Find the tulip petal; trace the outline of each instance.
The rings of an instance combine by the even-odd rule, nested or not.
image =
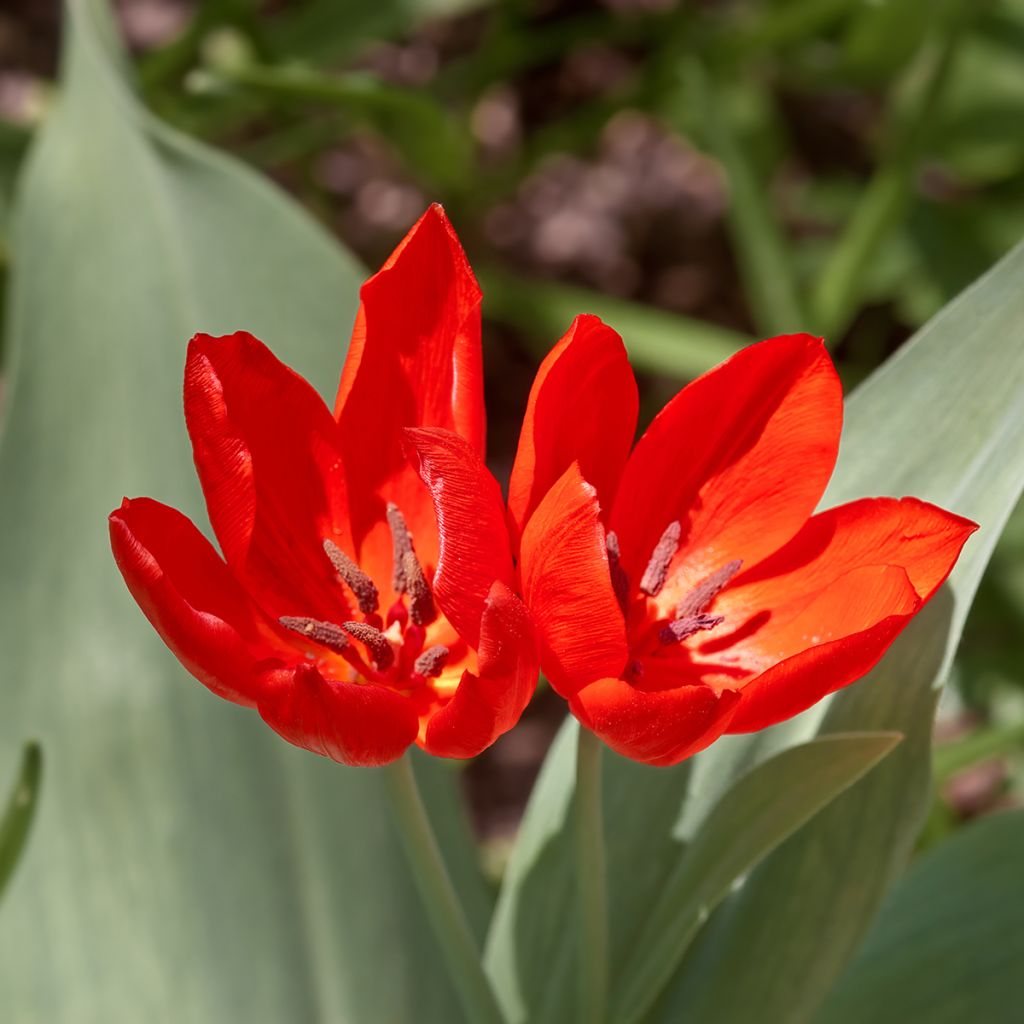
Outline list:
[[[176,510],[146,497],[128,500],[108,518],[113,555],[129,589],[142,611],[184,667],[217,695],[238,704],[254,706],[259,685],[252,668],[258,660],[275,654],[271,633],[262,624],[261,617],[216,551],[188,518]]]
[[[437,756],[463,758],[476,756],[516,724],[531,699],[537,681],[538,657],[533,627],[525,606],[504,583],[497,580],[491,588],[483,613],[480,634],[479,665],[477,673],[465,672],[452,699],[431,717],[427,725],[423,746],[426,751]]]
[[[310,664],[269,672],[258,705],[260,716],[276,732],[292,744],[345,765],[356,766],[379,766],[397,760],[417,737],[418,719],[410,699],[382,686],[326,679]]]
[[[669,522],[679,520],[683,529],[675,565],[685,564],[695,579],[736,558],[751,566],[789,540],[812,513],[834,468],[842,419],[842,395],[839,379],[821,340],[804,334],[774,338],[748,347],[683,388],[656,417],[635,448],[625,468],[610,522],[619,535],[624,568],[637,579]]]
[[[383,519],[384,503],[391,500],[400,507],[416,540],[421,560],[433,564],[437,557],[437,537],[429,498],[402,453],[402,427],[440,427],[459,433],[479,455],[483,455],[485,426],[480,328],[480,290],[453,229],[441,207],[435,204],[422,216],[381,269],[361,289],[361,303],[338,392],[334,414],[342,428],[355,539],[368,572],[383,575],[376,561],[387,559],[387,546],[378,535],[369,539],[364,557],[363,546],[374,525]]]
[[[337,426],[317,392],[303,379],[280,362],[261,341],[243,332],[218,338],[198,334],[190,343],[185,373],[185,414],[212,525],[230,567],[270,615],[307,615],[335,621],[348,607],[348,595],[336,580],[322,548],[323,538],[330,537],[344,549],[351,549]]]
[[[481,616],[494,580],[509,584],[513,579],[512,558],[500,488],[476,451],[465,439],[448,430],[422,428],[405,430],[410,459],[432,496],[439,546],[433,589],[438,605],[459,634],[475,649],[480,645]]]
[[[860,678],[877,662],[899,632],[948,576],[975,523],[918,499],[861,499],[814,516],[788,545],[737,579],[715,602],[714,611],[725,616],[725,624],[697,649],[697,658],[706,672],[717,657],[757,675],[742,687],[743,699],[732,728],[743,732],[782,720],[813,704],[823,696]]]
[[[508,510],[517,535],[544,495],[572,462],[578,461],[583,477],[594,486],[602,503],[609,509],[635,435],[638,403],[637,388],[621,337],[594,315],[577,316],[567,333],[545,358],[532,386],[509,484]]]
[[[721,736],[728,726],[739,700],[739,694],[731,690],[716,691],[708,687],[697,685],[650,692],[638,689],[620,678],[604,678],[586,686],[570,699],[570,709],[584,727],[591,729],[615,752],[635,760],[658,766],[674,765],[702,750]]]
[[[599,505],[594,488],[582,478],[578,465],[573,462],[544,497],[527,524],[522,537],[520,566],[524,598],[536,625],[541,642],[542,667],[555,690],[566,697],[595,680],[623,672],[628,656],[624,619],[613,590]]]

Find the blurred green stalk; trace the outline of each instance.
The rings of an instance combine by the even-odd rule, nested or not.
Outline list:
[[[511,326],[536,339],[539,352],[546,352],[568,328],[576,314],[594,313],[622,335],[633,364],[636,368],[680,379],[692,379],[734,353],[751,340],[743,335],[711,323],[681,316],[625,299],[615,298],[584,288],[552,282],[523,278],[492,266],[477,267],[477,274],[484,292],[484,313],[491,319]]]
[[[480,953],[447,868],[419,790],[410,755],[406,754],[384,769],[391,802],[401,841],[416,884],[451,974],[451,978],[465,1009],[466,1019],[474,1024],[506,1024],[481,964]]]
[[[700,128],[709,152],[718,162],[727,181],[729,196],[727,219],[754,321],[760,333],[772,335],[799,331],[806,326],[789,247],[771,207],[769,191],[756,175],[731,122],[730,114],[717,86],[700,59],[690,54],[683,62],[683,83],[686,95],[697,109]]]
[[[812,321],[816,330],[834,339],[845,333],[856,312],[866,273],[879,248],[896,224],[900,223],[913,194],[914,172],[927,144],[937,108],[960,42],[965,38],[969,7],[962,3],[947,3],[936,11],[934,34],[923,45],[895,91],[886,129],[883,156],[856,209],[821,270],[811,297]]]
[[[602,796],[602,743],[594,733],[582,726],[578,732],[575,811],[579,905],[579,990],[578,1019],[581,1024],[604,1024],[607,1014],[609,979],[607,878]]]

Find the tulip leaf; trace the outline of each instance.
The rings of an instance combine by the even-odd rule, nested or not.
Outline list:
[[[608,848],[614,963],[625,963],[612,1012],[613,1021],[633,1021],[645,1009],[644,994],[667,979],[691,936],[733,883],[787,836],[885,756],[899,740],[899,735],[885,733],[826,737],[786,750],[739,779],[709,812],[705,825],[689,844],[670,831],[650,827],[676,818],[685,788],[685,767],[662,770],[626,763],[609,752],[604,752],[606,839]],[[511,1023],[558,1021],[572,1018],[574,944],[570,935],[557,922],[572,920],[575,895],[572,855],[573,789],[564,785],[579,730],[569,726],[561,732],[545,768],[523,829],[524,838],[509,868],[489,936],[486,961]],[[647,839],[642,856],[637,849],[637,835]]]
[[[972,824],[920,858],[891,893],[861,949],[814,1020],[818,1024],[959,1024],[965,1021],[1008,1024],[1019,1020],[1023,990],[1020,967],[1024,952],[1024,811],[995,814]]]
[[[9,796],[7,808],[0,822],[0,895],[5,890],[24,849],[35,813],[38,800],[42,771],[42,754],[38,742],[29,742],[24,748],[18,776]]]
[[[761,858],[882,759],[901,740],[899,734],[869,733],[824,736],[781,752],[736,781],[679,858],[624,965],[613,1004],[612,1018],[630,1023],[641,1019],[701,924],[737,879],[742,878]]]
[[[787,725],[783,741],[817,732],[898,729],[906,739],[883,765],[856,784],[767,858],[714,914],[685,959],[653,1021],[675,1021],[681,1016],[727,1024],[754,1019],[808,1021],[862,941],[889,888],[902,872],[925,817],[930,787],[931,729],[937,691],[945,679],[980,577],[1024,484],[1024,246],[1020,246],[945,309],[856,391],[849,401],[838,472],[824,502],[829,506],[867,493],[912,494],[938,503],[980,523],[948,582],[869,676]],[[697,757],[694,774],[728,775],[725,758],[743,762],[745,738],[737,736]]]
[[[104,8],[79,0],[69,8],[62,90],[24,169],[12,219],[14,263],[7,323],[12,379],[0,455],[0,641],[4,683],[0,696],[0,750],[27,734],[40,736],[47,751],[47,784],[32,848],[4,902],[0,935],[0,986],[5,1020],[250,1022],[352,1020],[367,1024],[416,1019],[459,1021],[462,1017],[390,820],[383,777],[377,770],[347,769],[287,745],[248,711],[218,700],[187,675],[161,643],[128,594],[110,556],[105,518],[125,493],[154,495],[204,521],[180,404],[185,343],[193,331],[252,330],[328,395],[336,385],[363,272],[321,229],[259,176],[157,123],[139,107],[125,84]],[[482,932],[489,908],[449,767],[418,759],[428,801],[474,928]]]

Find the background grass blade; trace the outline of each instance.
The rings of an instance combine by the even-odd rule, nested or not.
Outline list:
[[[6,810],[0,822],[0,896],[4,892],[22,855],[36,810],[42,775],[42,752],[38,743],[32,742],[25,745],[18,775],[10,794]]]

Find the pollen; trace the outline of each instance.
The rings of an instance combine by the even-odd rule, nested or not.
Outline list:
[[[659,594],[665,583],[672,560],[678,551],[681,535],[681,523],[676,520],[669,523],[654,549],[640,582],[639,589],[646,595],[654,597]]]
[[[331,539],[324,539],[323,547],[336,572],[349,587],[356,599],[360,610],[364,614],[370,614],[376,611],[379,605],[378,591],[371,578],[347,555]]]
[[[345,632],[341,627],[333,623],[305,617],[281,616],[278,621],[285,628],[298,634],[317,644],[337,653],[341,653],[350,645]]]

